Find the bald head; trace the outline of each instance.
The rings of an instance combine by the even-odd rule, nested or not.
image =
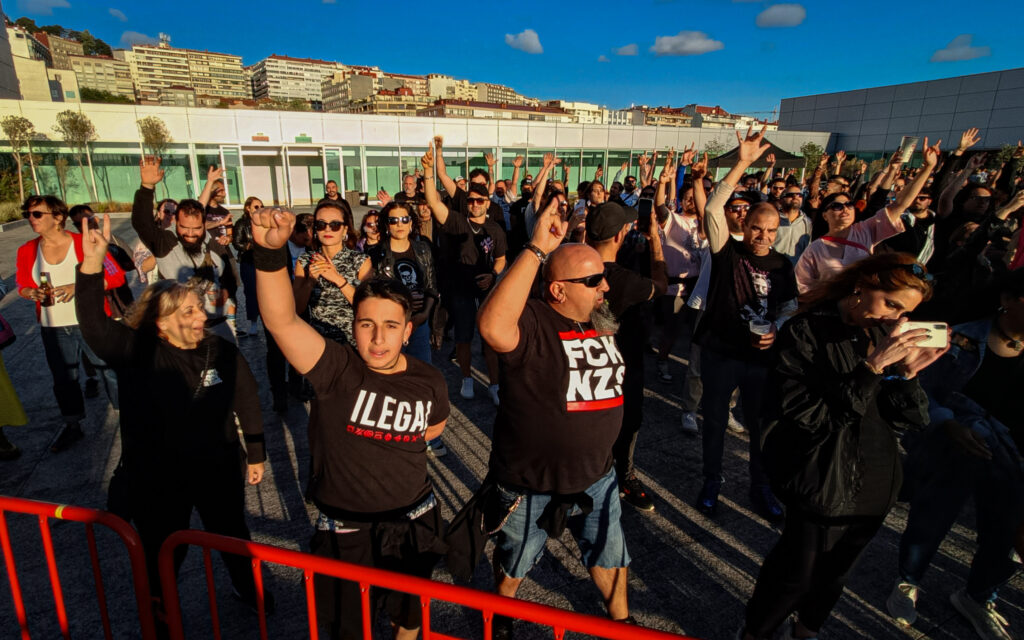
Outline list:
[[[552,281],[581,277],[602,271],[603,265],[600,254],[593,248],[584,244],[572,243],[561,245],[550,254],[546,267],[545,280]]]
[[[605,293],[609,287],[602,275],[606,271],[600,255],[594,248],[581,244],[564,244],[551,253],[544,272],[546,300],[557,312],[565,317],[581,322],[590,321],[593,313],[603,305]],[[602,276],[593,282],[587,282],[588,276]]]

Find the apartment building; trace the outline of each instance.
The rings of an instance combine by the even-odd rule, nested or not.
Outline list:
[[[74,40],[63,38],[40,31],[33,35],[40,42],[49,50],[52,60],[52,68],[70,70],[72,69],[69,56],[76,55],[80,56],[84,55],[84,48],[83,44]]]
[[[333,113],[348,112],[350,103],[366,99],[378,92],[384,90],[393,91],[400,88],[407,87],[404,80],[381,73],[375,74],[369,71],[362,71],[354,74],[347,70],[337,72],[324,79],[322,87],[323,103],[323,111]],[[416,93],[411,88],[413,95],[425,95]]]
[[[52,66],[52,57],[48,48],[41,42],[35,38],[24,29],[19,26],[11,24],[6,27],[11,53],[14,56],[24,58],[31,60],[40,60],[44,62],[46,66]]]
[[[436,101],[433,105],[417,111],[417,116],[443,118],[477,118],[507,120],[524,120],[553,123],[568,124],[573,122],[573,116],[562,109],[556,107],[520,105],[444,99]]]
[[[308,101],[313,109],[318,111],[323,110],[323,97],[322,88],[324,80],[339,72],[344,75],[350,73],[349,69],[340,63],[306,58],[295,58],[273,54],[251,66],[252,97],[257,100],[270,99],[286,100],[299,99]]]
[[[544,106],[554,107],[562,109],[568,113],[573,117],[573,121],[580,124],[605,124],[608,119],[608,109],[595,104],[580,102],[572,102],[560,100],[550,100]]]
[[[69,68],[75,72],[80,87],[105,91],[134,100],[135,96],[130,63],[105,56],[90,56],[70,54],[67,56]]]
[[[410,116],[416,116],[420,110],[430,106],[435,101],[431,96],[416,96],[411,89],[403,86],[393,90],[383,89],[369,96],[350,102],[346,110],[349,113],[372,115]]]
[[[510,87],[489,83],[477,83],[477,101],[482,102],[502,104],[511,104],[535,106],[539,106],[539,100],[528,98],[519,94]]]
[[[157,45],[134,45],[130,51],[115,51],[114,58],[128,62],[135,87],[135,97],[141,104],[160,104],[160,90],[167,87],[178,86],[191,87],[199,93],[234,99],[247,99],[252,97],[241,64],[241,57],[236,55],[171,47],[165,43]]]

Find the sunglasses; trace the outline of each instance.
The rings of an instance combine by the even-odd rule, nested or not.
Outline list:
[[[329,221],[319,220],[314,223],[314,227],[316,231],[323,231],[329,227],[330,227],[331,231],[336,232],[346,225],[341,221],[335,220]]]
[[[27,219],[31,217],[37,220],[42,218],[45,215],[52,215],[52,212],[44,211],[35,210],[31,211],[27,211],[23,212],[23,218]]]
[[[409,224],[412,219],[410,216],[403,216],[399,217],[389,217],[388,220],[389,225],[404,224]]]
[[[783,194],[782,198],[797,198],[797,197],[801,198],[803,197],[802,193],[798,192],[794,192],[790,193],[787,193]]]
[[[751,206],[744,204],[742,205],[731,205],[728,207],[730,211],[737,212],[744,211],[748,211]]]
[[[564,279],[560,280],[561,282],[578,283],[583,285],[588,288],[597,288],[605,278],[605,272],[598,273],[578,278]]]
[[[929,195],[918,195],[917,197],[916,195],[916,200],[930,200],[933,198]]]
[[[834,211],[842,211],[846,209],[851,209],[855,208],[854,203],[850,202],[832,202],[828,207],[829,210]]]
[[[368,222],[363,224],[364,228],[367,228],[376,230],[378,227],[378,223],[374,222]]]
[[[471,204],[479,204],[488,202],[488,200],[484,198],[467,198],[467,202]]]

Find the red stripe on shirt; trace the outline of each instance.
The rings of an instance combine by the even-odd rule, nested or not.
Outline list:
[[[623,396],[616,397],[602,400],[574,402],[567,402],[567,411],[571,412],[594,411],[607,409],[617,407],[623,405]]]

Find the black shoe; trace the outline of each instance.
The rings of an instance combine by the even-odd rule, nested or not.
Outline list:
[[[51,451],[55,453],[65,450],[84,437],[84,433],[78,423],[72,423],[66,425],[55,441],[51,446]]]
[[[620,491],[620,498],[627,502],[636,508],[643,511],[654,511],[654,503],[646,492],[640,480],[631,472],[621,484]]]
[[[22,454],[19,448],[9,441],[0,428],[0,460],[7,461],[17,459]]]
[[[750,499],[755,511],[764,518],[769,521],[774,522],[783,519],[784,515],[784,510],[782,506],[775,497],[768,485],[756,485],[751,487],[750,494]]]
[[[706,479],[697,499],[695,506],[697,510],[704,514],[709,516],[714,515],[717,510],[718,499],[723,480],[719,478],[715,479]]]
[[[258,604],[256,598],[255,592],[250,592],[243,596],[236,587],[232,591],[232,596],[244,606],[253,612],[258,614]],[[272,615],[276,609],[275,599],[272,592],[268,589],[264,588],[264,607],[266,615]]]
[[[497,614],[494,614],[492,621],[492,640],[511,640],[513,636],[513,626],[514,620],[513,618]]]
[[[287,395],[283,393],[273,393],[273,411],[280,414],[287,413],[288,409]]]
[[[85,398],[90,399],[97,398],[99,395],[99,386],[97,378],[88,378],[86,381],[84,395]]]

